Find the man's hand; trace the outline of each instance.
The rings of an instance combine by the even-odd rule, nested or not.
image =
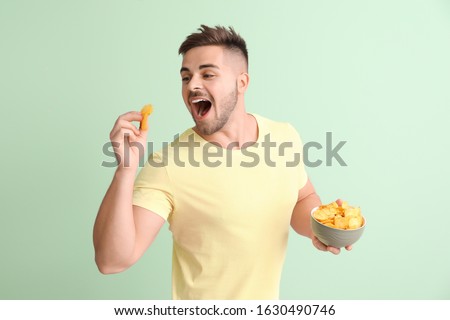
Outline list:
[[[323,243],[314,235],[313,234],[312,241],[313,245],[319,250],[323,251],[327,251],[337,255],[340,253],[340,248],[332,247],[333,246],[328,246]],[[342,201],[341,199],[337,199],[336,202],[340,207],[342,205]],[[352,250],[352,246],[350,245],[351,246],[347,246],[344,248],[348,251]]]
[[[314,235],[312,238],[312,242],[313,244],[318,250],[331,252],[332,253],[336,255],[340,253],[340,248],[332,247],[333,246],[328,246],[324,244]],[[350,245],[351,246],[347,246],[344,248],[348,251],[352,250],[352,246]]]
[[[110,134],[110,139],[112,143],[118,164],[118,170],[125,169],[137,170],[140,158],[144,156],[146,151],[146,143],[147,131],[138,129],[132,122],[137,121],[138,122],[142,120],[142,114],[137,111],[131,111],[118,117]]]

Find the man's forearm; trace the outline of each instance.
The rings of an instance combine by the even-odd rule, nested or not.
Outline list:
[[[132,256],[135,244],[135,226],[133,214],[132,201],[133,188],[135,175],[133,171],[123,171],[117,170],[111,184],[107,191],[100,207],[94,227],[94,236],[95,260],[101,272],[106,273],[112,273],[119,272],[128,267],[127,262]]]
[[[299,234],[307,237],[311,239],[313,235],[312,233],[310,221],[310,214],[312,209],[317,206],[321,205],[321,201],[318,195],[314,192],[304,198],[300,199],[296,204],[291,218],[291,225],[294,230]]]

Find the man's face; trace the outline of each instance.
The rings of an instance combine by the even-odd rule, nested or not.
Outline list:
[[[184,56],[180,72],[182,80],[182,96],[187,107],[192,116],[198,130],[202,135],[210,135],[220,130],[227,122],[236,106],[238,99],[237,81],[239,60],[236,53],[231,52],[218,46],[203,46],[190,49]]]

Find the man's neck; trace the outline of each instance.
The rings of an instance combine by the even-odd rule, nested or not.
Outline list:
[[[210,135],[201,135],[206,141],[218,144],[224,148],[229,149],[239,149],[250,145],[257,141],[258,137],[258,125],[255,117],[243,110],[239,112],[236,110],[230,117],[227,123],[222,129]],[[199,134],[197,130],[193,129]]]

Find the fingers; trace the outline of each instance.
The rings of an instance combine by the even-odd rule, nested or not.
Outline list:
[[[326,251],[331,253],[337,255],[340,253],[340,249],[335,247],[328,246],[324,244],[315,236],[313,236],[312,240],[313,244],[318,250],[322,251]]]
[[[116,138],[120,138],[119,139],[124,141],[133,142],[137,141],[137,140],[138,135],[136,135],[135,131],[130,129],[126,129],[122,128],[118,133],[119,137],[116,136]]]
[[[134,139],[141,134],[140,133],[140,132],[132,123],[121,120],[115,123],[117,124],[113,127],[113,128],[110,134],[110,139],[114,141],[115,140],[123,140],[126,135],[127,135]]]
[[[329,246],[327,247],[327,251],[333,253],[334,255],[338,255],[340,253],[340,249],[338,248],[333,247]]]
[[[312,240],[313,244],[318,250],[323,251],[328,251],[327,248],[327,246],[320,241],[316,236],[313,236]]]
[[[142,116],[141,112],[137,111],[131,111],[124,114],[120,115],[118,119],[121,119],[129,122],[132,121],[141,121],[142,117]]]
[[[124,140],[125,135],[128,134],[130,140],[132,141],[136,140],[136,136],[140,136],[140,130],[136,126],[132,124],[132,121],[141,121],[142,117],[141,112],[132,111],[122,115],[118,117],[110,134],[110,139],[113,141],[120,141]]]

